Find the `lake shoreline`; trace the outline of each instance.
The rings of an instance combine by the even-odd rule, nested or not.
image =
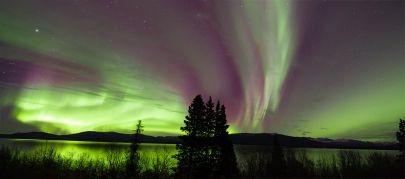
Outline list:
[[[338,140],[323,138],[297,137],[282,135],[278,134],[280,137],[280,142],[283,146],[293,148],[317,148],[340,149],[363,149],[386,150],[399,150],[399,144],[392,142],[370,142],[366,141],[342,139]],[[74,134],[62,135],[58,135],[41,132],[15,133],[16,134],[0,134],[0,138],[7,139],[25,139],[48,140],[78,141],[99,142],[107,142],[130,143],[132,136],[131,134],[125,134],[114,132],[97,132],[90,131]],[[241,133],[237,134],[229,134],[234,144],[245,145],[262,145],[266,146],[271,145],[275,134],[267,133]],[[177,136],[157,136],[141,135],[140,139],[142,143],[174,144],[179,144],[180,142]]]
[[[53,140],[21,139],[0,139],[0,163],[5,170],[0,176],[7,178],[23,178],[35,176],[34,178],[68,178],[107,178],[126,178],[125,168],[126,164],[126,158],[130,144],[121,142],[100,142]],[[297,148],[283,148],[284,175],[291,177],[323,178],[368,177],[401,177],[401,163],[395,162],[399,151],[385,150],[353,149]],[[158,144],[142,143],[139,149],[141,171],[137,174],[143,178],[157,178],[157,176],[166,176],[162,178],[175,178],[172,168],[176,166],[176,161],[172,156],[177,153],[175,144]],[[271,146],[257,145],[240,145],[236,144],[234,148],[241,178],[268,177],[273,172],[271,164],[272,159]]]

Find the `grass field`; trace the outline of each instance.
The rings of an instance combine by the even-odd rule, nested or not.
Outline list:
[[[366,155],[360,155],[360,153],[352,150],[348,151],[343,150],[334,155],[322,156],[315,160],[308,157],[307,152],[303,151],[285,150],[284,155],[281,161],[273,162],[270,154],[254,154],[238,161],[239,168],[241,172],[241,178],[286,177],[344,178],[351,177],[371,177],[400,178],[404,176],[403,163],[399,162],[397,156],[388,153],[380,152],[371,152]],[[21,150],[2,147],[0,150],[0,178],[105,178],[127,178],[126,167],[127,155],[116,151],[107,151],[104,156],[97,159],[92,158],[87,155],[82,155],[75,159],[60,155],[56,150],[50,147],[45,147],[32,151]],[[171,154],[159,152],[154,155],[141,156],[139,160],[139,171],[136,175],[136,178],[174,178],[173,168],[176,164],[171,157]]]

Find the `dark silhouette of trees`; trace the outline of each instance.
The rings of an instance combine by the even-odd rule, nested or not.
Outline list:
[[[229,125],[227,125],[226,114],[224,105],[220,106],[220,102],[218,100],[216,107],[215,113],[216,113],[215,121],[214,134],[214,139],[216,140],[216,144],[218,144],[215,149],[216,149],[213,154],[215,159],[217,159],[216,168],[221,176],[234,177],[239,175],[239,170],[237,166],[236,156],[235,155],[233,145],[228,132]]]
[[[399,129],[396,133],[396,137],[398,142],[399,142],[400,148],[401,155],[400,153],[399,158],[399,159],[401,162],[405,162],[405,120],[400,119],[399,124]]]
[[[127,166],[126,170],[127,176],[129,178],[137,177],[135,176],[140,173],[139,160],[140,156],[138,151],[140,142],[140,136],[143,130],[142,120],[139,120],[136,126],[136,129],[134,134],[133,135],[130,147],[128,159],[127,157]]]
[[[197,95],[193,100],[189,107],[188,114],[184,121],[185,125],[179,129],[187,134],[179,137],[182,142],[176,146],[178,153],[174,156],[178,161],[177,172],[177,177],[182,178],[205,178],[223,176],[238,176],[238,170],[232,142],[227,131],[229,125],[226,124],[225,106],[221,106],[218,100],[215,110],[214,109],[214,104],[211,97],[209,99],[205,104],[201,96],[202,95]]]
[[[193,176],[199,176],[203,177],[207,175],[210,171],[206,171],[208,167],[207,163],[210,159],[205,158],[204,151],[205,153],[205,146],[207,146],[207,131],[205,123],[205,114],[206,108],[203,100],[200,94],[193,99],[193,100],[188,110],[189,114],[185,117],[186,119],[184,121],[185,125],[179,129],[187,134],[179,137],[182,142],[182,144],[175,145],[179,153],[174,156],[178,161],[178,164],[176,173],[184,176],[177,176],[183,178],[189,178]]]
[[[270,165],[269,176],[276,177],[280,177],[285,175],[286,165],[286,163],[283,149],[280,144],[278,140],[278,136],[276,133],[273,139],[273,144],[271,150],[271,158]]]

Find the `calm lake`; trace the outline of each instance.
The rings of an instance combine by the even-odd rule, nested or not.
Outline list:
[[[47,140],[21,139],[0,139],[0,147],[3,146],[28,151],[36,151],[45,148],[52,148],[62,156],[74,159],[79,159],[84,157],[87,159],[103,159],[108,155],[112,153],[116,155],[123,155],[128,150],[130,145],[129,143],[109,142],[97,142],[81,141]],[[397,155],[399,151],[391,150],[380,150],[358,149],[332,149],[310,148],[295,148],[293,149],[288,149],[296,152],[305,151],[309,158],[312,160],[326,159],[334,156],[341,150],[353,150],[359,152],[362,156],[367,155],[373,152],[380,152],[392,155]],[[169,157],[177,152],[175,144],[156,144],[144,143],[140,145],[140,151],[141,157],[148,158],[152,158],[165,156]],[[257,156],[268,155],[270,150],[269,146],[245,145],[235,145],[235,152],[239,162],[243,161],[252,156]],[[171,159],[174,163],[174,159]]]

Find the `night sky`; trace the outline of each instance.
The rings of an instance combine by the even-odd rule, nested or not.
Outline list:
[[[61,134],[89,131],[114,131],[126,133],[133,131],[137,120],[143,120],[146,135],[179,135],[189,103],[196,95],[211,96],[225,104],[232,132],[274,132],[294,136],[348,138],[375,141],[394,141],[399,118],[405,118],[404,1],[381,1],[249,0],[170,0],[1,0],[0,5],[0,133],[39,131]]]

